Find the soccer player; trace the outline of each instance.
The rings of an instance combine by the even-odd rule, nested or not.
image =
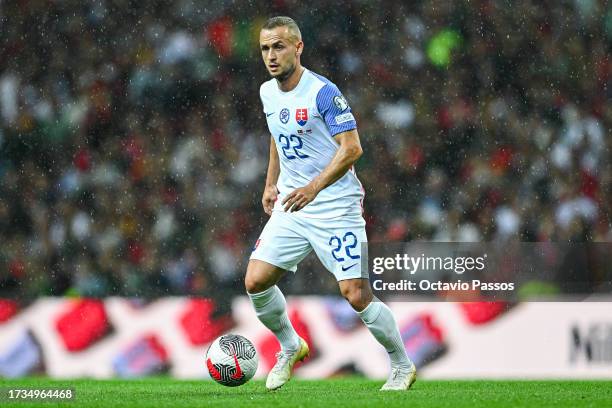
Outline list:
[[[273,17],[266,22],[260,31],[260,47],[264,63],[272,78],[261,86],[260,95],[271,138],[269,163],[262,201],[264,211],[271,216],[255,245],[246,271],[245,286],[260,321],[275,334],[281,346],[276,363],[267,377],[266,386],[269,390],[278,389],[290,379],[294,364],[309,355],[308,345],[295,331],[287,315],[285,298],[276,284],[287,270],[295,272],[298,263],[313,249],[322,263],[337,279],[342,296],[348,300],[372,334],[387,351],[390,359],[391,373],[381,390],[407,390],[416,379],[416,368],[407,355],[393,314],[385,304],[373,298],[367,272],[367,259],[362,258],[360,248],[367,240],[362,212],[363,189],[352,167],[362,153],[355,120],[347,101],[332,82],[302,66],[299,60],[304,48],[299,27],[290,17]]]

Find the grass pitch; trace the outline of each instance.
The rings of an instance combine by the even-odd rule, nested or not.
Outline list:
[[[50,406],[111,408],[116,407],[221,407],[226,408],[249,407],[382,407],[386,408],[401,407],[471,407],[612,407],[612,382],[607,381],[434,381],[418,380],[409,392],[378,392],[383,381],[374,381],[356,377],[334,379],[311,381],[294,379],[281,389],[273,392],[266,391],[263,381],[252,381],[241,387],[227,388],[208,380],[196,381],[183,381],[166,378],[98,381],[94,380],[80,380],[62,381],[32,378],[15,380],[1,380],[0,385],[3,394],[0,398],[0,407],[39,407]],[[69,387],[75,390],[75,400],[66,402],[48,401],[26,401],[12,402],[7,399],[7,389],[26,388],[50,388]]]

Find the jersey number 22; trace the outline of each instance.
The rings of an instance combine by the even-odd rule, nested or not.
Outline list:
[[[286,136],[280,133],[279,137],[279,141],[284,155],[288,160],[292,160],[298,157],[302,159],[308,158],[309,156],[301,151],[303,147],[303,141],[299,136],[295,135]],[[291,153],[291,149],[293,152],[294,154]]]

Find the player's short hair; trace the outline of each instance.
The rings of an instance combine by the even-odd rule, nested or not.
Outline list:
[[[298,41],[302,41],[301,32],[296,22],[292,18],[285,16],[275,16],[267,20],[262,27],[262,31],[263,29],[269,30],[273,29],[277,27],[287,27],[291,36]]]

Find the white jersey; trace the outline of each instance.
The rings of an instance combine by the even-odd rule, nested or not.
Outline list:
[[[323,171],[331,161],[339,146],[333,136],[346,131],[356,129],[356,123],[348,103],[334,84],[322,76],[305,69],[298,84],[293,90],[286,92],[281,91],[275,78],[263,83],[260,89],[260,95],[269,130],[275,141],[280,161],[280,173],[277,185],[280,193],[273,210],[284,211],[282,204],[284,197],[297,188],[304,187]],[[312,218],[333,218],[348,215],[361,215],[364,192],[353,168],[338,180],[320,192],[314,200],[302,209],[294,214]]]

